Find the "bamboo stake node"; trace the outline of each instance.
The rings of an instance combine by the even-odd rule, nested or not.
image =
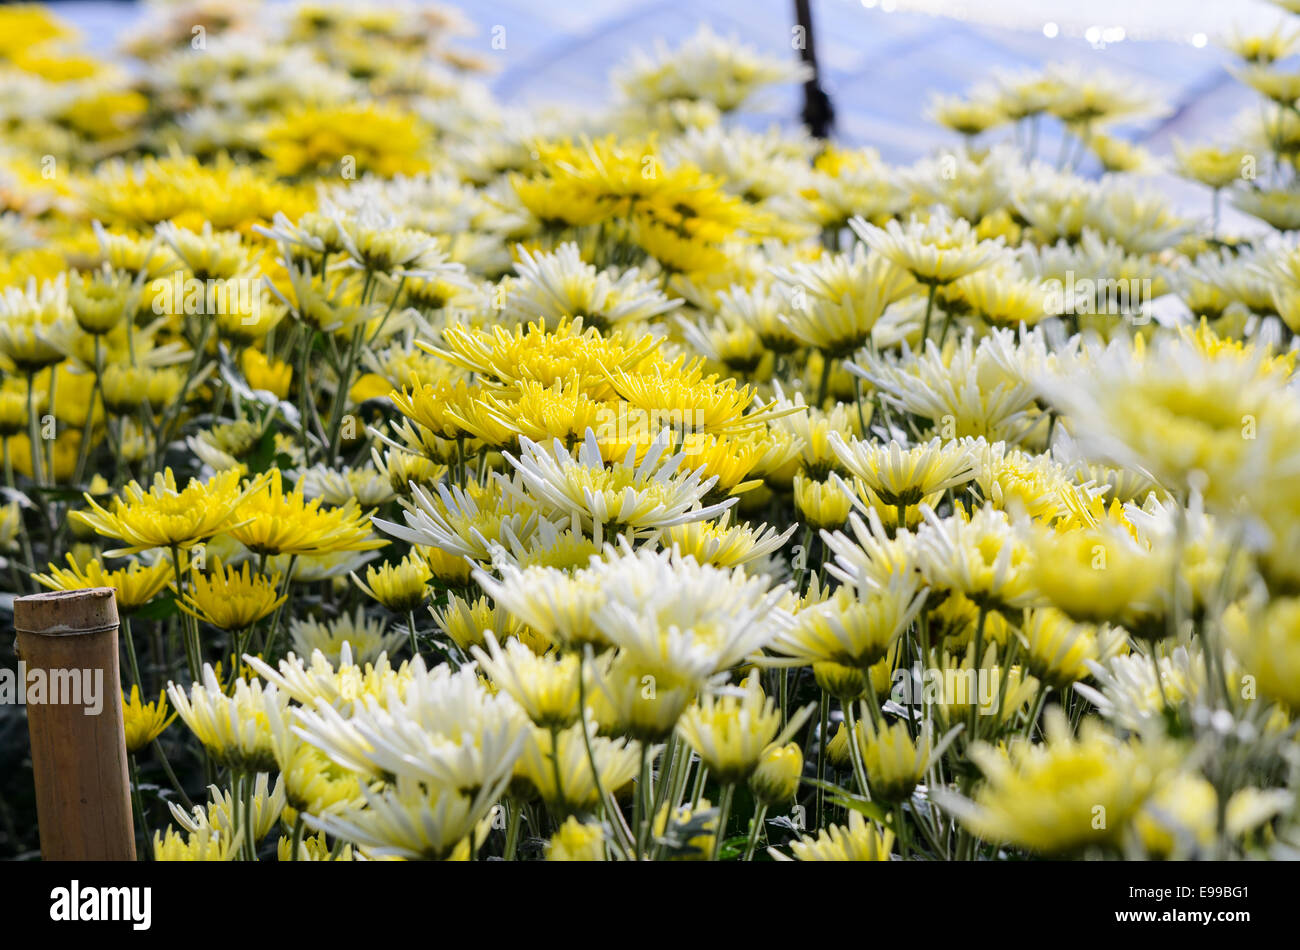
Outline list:
[[[49,693],[39,702],[26,703],[31,746],[42,857],[46,860],[135,860],[135,841],[121,698],[118,653],[118,619],[114,588],[46,592],[18,598],[13,602],[18,655],[28,678],[41,671]],[[79,701],[71,702],[56,687],[84,683],[97,691],[94,708],[86,702],[89,692],[78,693]]]

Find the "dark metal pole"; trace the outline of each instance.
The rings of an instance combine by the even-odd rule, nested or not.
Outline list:
[[[798,46],[801,60],[811,68],[811,76],[804,85],[804,105],[800,116],[811,135],[819,139],[826,139],[834,122],[834,112],[830,98],[821,86],[815,51],[811,5],[810,0],[795,0],[795,12],[800,42]]]

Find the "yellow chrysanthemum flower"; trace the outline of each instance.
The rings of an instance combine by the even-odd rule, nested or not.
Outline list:
[[[155,861],[214,861],[221,862],[233,860],[240,852],[242,841],[240,837],[206,826],[194,831],[182,834],[173,828],[167,828],[165,836],[159,832],[154,832],[153,845]]]
[[[475,646],[470,649],[494,685],[509,694],[520,706],[536,726],[548,729],[566,729],[577,721],[579,716],[579,656],[571,653],[561,657],[549,654],[541,656],[515,639],[508,640],[503,648],[491,634],[485,637],[490,653]]]
[[[161,691],[157,702],[142,703],[138,685],[132,685],[129,698],[123,695],[123,712],[126,746],[128,753],[135,754],[151,743],[176,719],[177,713],[173,712],[169,715],[165,696]]]
[[[72,552],[65,556],[69,567],[60,569],[53,564],[48,565],[50,574],[33,574],[32,578],[51,590],[73,590],[100,587],[111,587],[115,589],[118,609],[124,613],[132,612],[152,600],[167,586],[173,576],[173,567],[168,559],[160,558],[151,564],[134,561],[121,568],[106,570],[99,559],[90,560],[81,566]]]
[[[772,698],[765,696],[756,675],[751,674],[739,689],[705,696],[685,711],[677,727],[679,733],[696,751],[714,776],[725,786],[745,782],[757,767],[764,751],[772,744],[782,745],[810,715],[813,706],[805,707],[793,714],[783,730],[781,723],[782,717]]]
[[[574,816],[565,820],[551,837],[547,851],[546,861],[605,861],[605,836],[603,827],[599,824],[581,822]]]
[[[1040,744],[1017,740],[1008,749],[976,744],[969,754],[984,773],[986,782],[977,789],[973,803],[950,795],[941,796],[965,826],[981,836],[1044,854],[1061,855],[1114,848],[1178,757],[1174,749],[1161,741],[1120,740],[1093,719],[1085,720],[1076,739],[1059,707],[1049,707],[1046,714],[1046,741]]]
[[[286,176],[336,173],[358,176],[369,172],[384,177],[421,172],[428,167],[427,146],[430,137],[417,117],[373,102],[292,109],[277,119],[266,131],[266,152],[280,174]]]
[[[306,500],[300,485],[288,493],[283,492],[280,469],[272,469],[266,478],[257,480],[241,497],[233,515],[234,523],[227,529],[234,538],[255,554],[312,556],[351,551],[366,551],[385,546],[388,542],[373,535],[369,516],[360,510],[354,499],[337,508],[324,508],[321,499]]]
[[[214,558],[211,571],[205,574],[192,572],[190,579],[190,590],[183,593],[176,602],[179,609],[196,618],[224,630],[243,631],[270,614],[287,600],[287,594],[276,595],[280,574],[268,576],[252,572],[250,563],[246,562],[239,568],[223,566],[219,558]]]
[[[276,768],[272,719],[284,720],[288,715],[288,696],[278,691],[273,684],[263,688],[260,681],[235,680],[233,695],[226,695],[211,665],[204,665],[201,683],[192,683],[188,696],[175,682],[168,685],[167,692],[175,710],[216,762],[241,772],[262,772]]]
[[[259,477],[242,486],[240,473],[234,470],[218,473],[204,483],[193,478],[184,489],[178,489],[171,468],[154,475],[153,484],[147,491],[134,481],[128,484],[121,495],[113,498],[111,511],[103,507],[89,494],[84,495],[90,510],[73,512],[70,516],[94,528],[99,534],[123,541],[126,546],[106,553],[111,557],[160,548],[186,549],[228,529],[241,518],[235,510],[250,494],[261,489],[265,482]]]
[[[858,742],[862,762],[873,799],[892,804],[907,800],[928,769],[932,756],[931,740],[927,725],[922,727],[922,734],[915,739],[911,736],[907,722],[899,719],[889,725],[877,725],[869,715],[858,720]]]
[[[804,836],[790,845],[794,861],[889,861],[894,841],[894,832],[882,829],[873,822],[868,822],[859,811],[850,810],[848,817],[848,826],[833,825],[817,833],[816,837]],[[778,851],[771,849],[773,856],[779,859],[786,859]]]
[[[417,551],[413,551],[396,564],[383,563],[378,569],[367,565],[364,584],[354,572],[352,576],[354,582],[365,594],[394,612],[403,614],[414,610],[423,604],[428,594],[428,583],[433,575],[428,560]]]

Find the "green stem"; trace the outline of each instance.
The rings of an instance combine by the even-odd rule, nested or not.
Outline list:
[[[929,285],[926,308],[923,321],[923,330],[920,343],[921,352],[924,352],[927,339],[928,339],[933,305],[938,285],[932,282]]]
[[[744,855],[743,860],[747,862],[751,861],[756,848],[757,841],[768,809],[768,805],[762,804],[758,809],[753,819],[749,837]]]
[[[862,406],[862,378],[856,374],[853,373],[855,398],[855,403],[860,429],[860,436],[864,439],[868,438],[869,434]]]
[[[152,460],[152,468],[157,469],[171,435],[171,429],[184,405],[190,388],[202,362],[215,320],[209,318],[204,320],[204,327],[183,383],[173,402],[166,409],[157,431]]]
[[[18,532],[26,571],[33,571],[37,569],[26,519],[19,511]],[[2,447],[5,484],[11,491],[15,491],[15,480],[9,438],[0,439]],[[31,582],[29,577],[20,575],[16,566],[11,559],[9,566],[15,592],[21,591],[30,582],[34,589],[39,589],[39,585]]]
[[[291,861],[296,861],[300,860],[299,852],[300,852],[304,828],[303,812],[299,811],[296,816],[294,826],[291,842]]]
[[[556,811],[555,817],[557,822],[562,822],[568,809],[564,799],[561,771],[559,760],[559,728],[553,725],[550,729],[551,741],[551,759],[555,789]],[[642,756],[644,761],[644,748],[642,748]]]
[[[988,611],[987,605],[981,602],[978,608],[978,615],[974,641],[974,653],[973,666],[977,679],[982,669],[982,660],[986,619]],[[978,692],[977,688],[976,695],[972,700],[969,718],[969,741],[974,741],[978,735],[978,721],[979,713]]]
[[[729,783],[723,789],[719,806],[718,822],[713,844],[710,860],[715,862],[719,860],[722,840],[725,836],[727,824],[736,788],[736,783]]]
[[[579,665],[578,676],[580,715],[580,724],[589,766],[592,771],[593,782],[600,802],[608,817],[626,859],[634,859],[632,852],[634,845],[634,839],[615,801],[604,790],[587,726],[586,701],[585,666],[588,657],[584,654]]]
[[[200,682],[201,674],[198,652],[197,620],[188,613],[181,610],[182,638],[184,644],[189,672],[193,683]],[[184,585],[180,564],[181,560],[179,546],[171,545],[171,552],[178,600],[183,599]]]
[[[692,792],[691,808],[692,814],[697,807],[702,797],[708,774],[708,769],[701,758],[698,765]]]
[[[40,438],[39,426],[35,410],[34,392],[35,388],[35,374],[30,372],[27,375],[27,392],[26,397],[32,470],[32,478],[37,488],[37,495],[39,500],[39,488],[44,483],[43,465],[39,448]]]
[[[901,802],[894,807],[894,821],[897,838],[899,842],[901,859],[910,860],[910,845],[909,834],[906,826],[903,806]]]
[[[188,811],[192,811],[194,806],[177,777],[159,740],[155,737],[152,746],[159,758],[161,764],[173,788],[181,799],[184,806]]]
[[[45,457],[46,461],[45,474],[52,488],[56,480],[55,468],[54,439],[47,439],[45,443]],[[55,397],[57,377],[53,366],[49,370],[49,380],[47,388],[47,408],[52,417],[55,411],[56,401]]]
[[[824,407],[824,403],[827,396],[833,360],[827,352],[822,351],[821,355],[823,364],[820,379],[817,398],[817,408],[820,409]]]
[[[290,555],[280,595],[286,599],[276,608],[267,637],[264,648],[264,658],[269,661],[274,658],[273,649],[279,629],[280,619],[285,605],[288,601],[288,593],[298,555]]]
[[[121,627],[124,637],[129,667],[134,685],[139,687],[143,698],[144,690],[144,684],[140,672],[135,648],[133,640],[130,618],[125,616],[121,620]]]
[[[1048,687],[1044,683],[1040,683],[1037,692],[1036,698],[1030,714],[1027,720],[1021,737],[1026,741],[1032,741],[1033,730],[1037,722],[1046,697]]]
[[[346,361],[340,379],[331,416],[328,463],[332,465],[336,459],[341,442],[342,422],[362,339],[364,324],[359,324],[354,328]]]
[[[88,459],[94,408],[101,384],[101,367],[102,359],[101,350],[102,344],[100,335],[96,334],[93,338],[94,350],[94,378],[91,392],[82,429],[82,435],[73,482],[77,486],[81,485]]]
[[[148,826],[142,798],[136,756],[132,753],[128,758],[133,803],[138,831],[142,836],[144,844],[138,856],[138,860],[145,861],[152,860],[151,845]]]
[[[408,620],[410,643],[413,659],[419,656],[419,651],[416,633],[416,623],[414,609],[408,611]]]
[[[520,832],[523,807],[522,803],[512,800],[508,802],[509,813],[503,859],[510,862],[515,859]]]
[[[851,701],[845,704],[846,723],[849,730],[847,737],[851,760],[855,778],[863,795],[870,798],[870,793],[860,747],[859,742],[858,720],[854,707],[854,703]]]
[[[815,830],[820,830],[823,825],[824,799],[825,794],[823,783],[825,779],[826,751],[828,740],[830,695],[823,689],[821,693],[817,767],[817,779],[818,783],[815,799]]]
[[[669,736],[664,753],[660,760],[660,776],[655,788],[647,818],[651,828],[664,803],[677,780],[677,774],[680,767],[681,753],[686,743],[679,741],[675,733]]]
[[[257,841],[254,803],[255,799],[256,773],[250,772],[243,777],[244,789],[244,806],[245,840],[247,851],[247,860],[252,861],[257,861]]]
[[[645,837],[646,831],[651,822],[644,813],[649,809],[644,803],[648,795],[649,773],[648,765],[649,761],[647,744],[640,742],[638,775],[633,797],[632,829],[634,830],[636,843],[636,859],[640,861],[645,854]]]

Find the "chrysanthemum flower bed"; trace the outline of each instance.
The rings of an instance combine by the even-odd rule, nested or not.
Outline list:
[[[40,7],[0,9],[0,203],[0,420],[6,493],[0,528],[5,584],[14,592],[112,585],[122,617],[126,733],[141,841],[161,860],[595,859],[994,859],[1052,857],[1294,857],[1300,844],[1295,713],[1300,707],[1300,410],[1294,333],[1300,328],[1300,250],[1287,234],[1235,237],[1219,228],[1220,197],[1281,230],[1296,227],[1297,77],[1277,66],[1293,34],[1236,38],[1243,78],[1266,97],[1238,142],[1179,147],[1176,167],[1207,186],[1204,220],[1187,217],[1127,174],[1157,160],[1106,131],[1153,104],[1105,77],[1057,71],[1005,78],[932,114],[955,131],[953,151],[904,166],[793,132],[748,132],[736,116],[764,85],[801,80],[799,69],[703,33],[678,49],[632,59],[616,78],[618,104],[605,115],[509,110],[490,100],[451,12],[305,3],[159,10],[121,59],[88,57]],[[1040,136],[1065,135],[1057,164],[1036,155]]]

